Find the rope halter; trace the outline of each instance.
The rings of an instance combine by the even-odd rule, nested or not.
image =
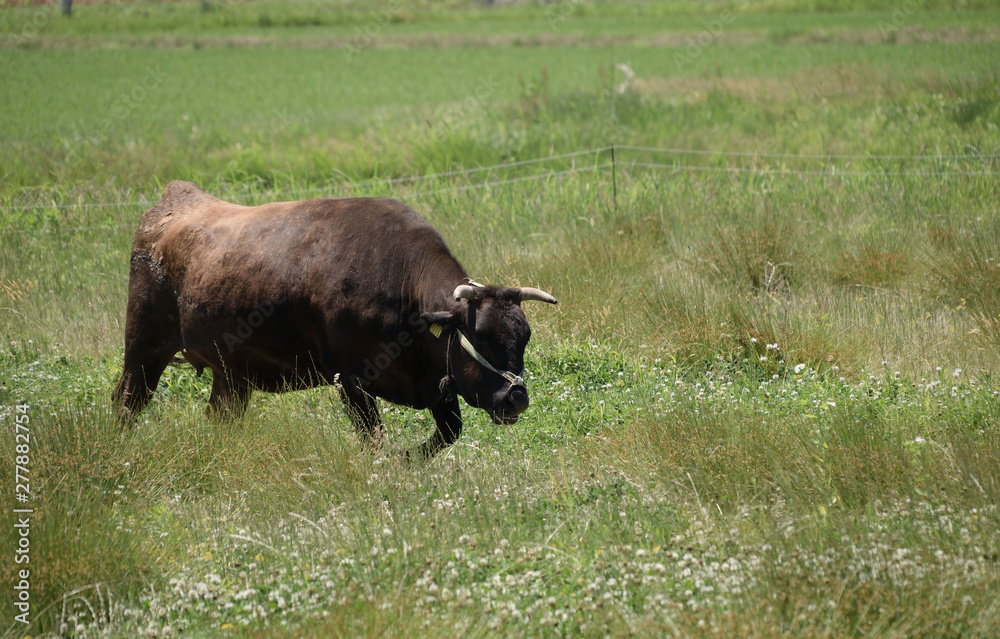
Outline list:
[[[499,375],[508,381],[512,387],[519,386],[526,389],[524,380],[525,370],[522,370],[520,375],[507,370],[502,370],[495,367],[478,352],[463,332],[459,330],[460,343],[464,350],[470,354],[475,360],[485,368]]]

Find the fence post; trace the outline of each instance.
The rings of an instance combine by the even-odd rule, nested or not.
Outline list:
[[[72,0],[61,0],[62,14],[67,17],[70,17],[72,13]]]

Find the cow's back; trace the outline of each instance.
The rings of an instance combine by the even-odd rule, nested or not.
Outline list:
[[[404,203],[385,198],[318,199],[251,206],[237,205],[215,198],[189,182],[173,181],[165,188],[161,202],[144,213],[133,243],[133,258],[149,259],[162,267],[162,271],[174,280],[173,288],[183,294],[192,275],[200,282],[210,278],[230,281],[267,279],[271,283],[308,285],[315,296],[323,286],[321,280],[340,279],[342,293],[363,287],[378,289],[380,281],[398,289],[400,280],[409,279],[410,269],[421,270],[430,264],[455,262],[439,233]]]
[[[269,386],[261,377],[287,378],[305,362],[312,362],[322,370],[344,371],[348,361],[363,361],[372,346],[397,335],[401,326],[420,306],[419,300],[427,283],[450,290],[466,276],[435,229],[410,208],[395,200],[379,198],[319,199],[274,203],[251,207],[232,204],[210,196],[191,183],[177,181],[167,185],[161,202],[144,213],[133,244],[133,261],[148,262],[155,281],[144,280],[176,306],[180,338],[192,362],[215,369],[225,365],[256,369],[262,386]]]

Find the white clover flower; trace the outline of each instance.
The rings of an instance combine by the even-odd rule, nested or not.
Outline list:
[[[795,374],[799,374],[806,368],[806,364],[802,363],[800,363],[795,366],[793,370]]]
[[[962,369],[960,368],[956,368],[953,373],[953,377],[956,378],[960,377],[962,373]]]

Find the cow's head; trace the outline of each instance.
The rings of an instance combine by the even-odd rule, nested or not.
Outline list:
[[[455,299],[460,305],[453,311],[425,314],[424,319],[439,326],[442,332],[441,339],[447,339],[447,369],[457,391],[470,405],[486,410],[496,424],[513,424],[530,403],[524,380],[524,351],[530,337],[530,329],[521,307],[521,302],[533,300],[556,304],[558,300],[537,288],[518,288],[470,285],[459,285],[454,292]]]

